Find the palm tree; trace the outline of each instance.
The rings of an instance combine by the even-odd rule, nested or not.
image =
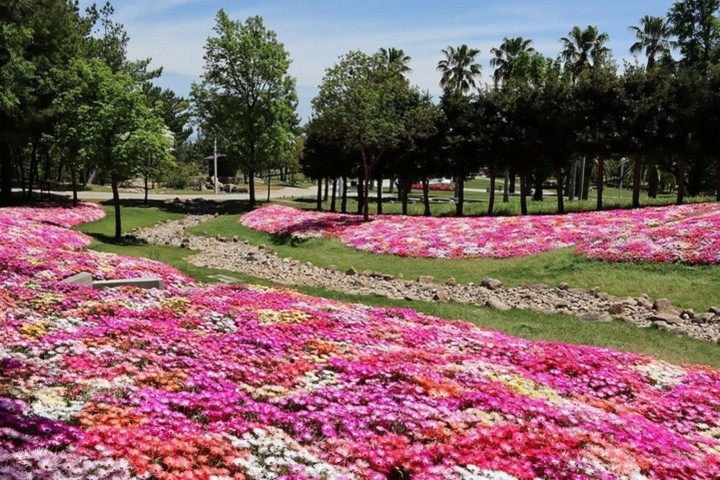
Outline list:
[[[441,51],[446,57],[439,61],[436,69],[442,73],[440,84],[443,89],[458,93],[464,94],[476,86],[475,79],[481,75],[481,65],[475,62],[475,57],[481,53],[479,49],[470,48],[465,44],[455,48],[451,46]]]
[[[492,48],[491,53],[495,55],[490,61],[490,65],[494,67],[493,79],[496,88],[501,83],[506,83],[512,76],[515,58],[522,53],[531,53],[536,51],[531,45],[534,41],[520,37],[510,39],[505,37],[501,45],[497,48]]]
[[[589,25],[584,31],[576,25],[569,33],[567,37],[563,37],[559,40],[563,44],[563,49],[560,55],[562,60],[569,64],[574,77],[575,77],[585,68],[600,64],[606,61],[612,51],[604,45],[609,41],[609,37],[607,33],[599,33],[597,27]]]
[[[408,65],[411,60],[410,56],[406,55],[404,51],[393,47],[386,48],[380,48],[379,53],[384,60],[388,67],[393,64],[397,66],[399,73],[404,74],[412,71]]]
[[[668,57],[670,57],[673,43],[670,39],[672,32],[671,26],[666,18],[646,15],[640,19],[640,26],[630,26],[629,29],[635,33],[638,41],[633,44],[630,48],[630,53],[637,55],[644,50],[647,58],[647,63],[646,67],[648,71],[654,67],[656,60]]]

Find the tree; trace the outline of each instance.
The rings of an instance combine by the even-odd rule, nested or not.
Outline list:
[[[681,61],[682,65],[690,65],[699,66],[704,69],[711,63],[718,60],[720,41],[720,20],[716,17],[720,6],[720,0],[684,0],[675,2],[668,12],[668,20],[673,33],[678,37],[677,43],[682,57]]]
[[[412,71],[408,64],[411,60],[410,56],[406,55],[402,49],[398,49],[394,47],[388,48],[380,48],[379,53],[385,60],[387,66],[396,65],[398,73],[403,75]]]
[[[277,154],[278,142],[284,138],[292,135],[293,127],[298,123],[295,111],[297,99],[294,80],[288,73],[290,58],[282,43],[277,40],[275,32],[266,29],[260,16],[250,17],[245,22],[233,21],[221,8],[216,17],[215,36],[208,39],[205,48],[205,64],[202,84],[193,86],[192,94],[196,113],[207,130],[225,136],[234,153],[240,159],[243,170],[249,176],[249,194],[251,207],[255,205],[256,199],[254,176],[257,172],[263,169],[264,163]]]
[[[647,60],[646,67],[649,70],[653,69],[657,60],[670,59],[673,42],[669,39],[672,35],[672,30],[668,20],[662,17],[652,16],[646,15],[640,19],[640,26],[630,26],[629,29],[635,33],[637,40],[630,48],[630,54],[637,55],[644,51]]]
[[[476,88],[476,80],[481,74],[481,66],[475,62],[476,57],[480,54],[480,50],[468,47],[465,43],[457,48],[449,46],[441,51],[446,57],[438,62],[437,69],[442,75],[440,82],[440,86],[445,90],[466,94],[472,88]]]
[[[522,53],[536,52],[532,45],[533,41],[529,39],[525,39],[521,37],[509,38],[505,37],[501,45],[497,48],[492,48],[490,52],[495,56],[490,61],[490,65],[496,68],[493,74],[494,83],[497,88],[501,83],[507,82],[512,77],[515,58]]]
[[[562,60],[567,63],[570,70],[575,78],[579,75],[582,70],[588,67],[603,63],[610,55],[610,49],[606,47],[609,37],[607,33],[599,33],[598,28],[595,26],[589,26],[583,30],[578,26],[574,26],[567,36],[560,39],[563,49],[560,55]]]
[[[359,151],[364,182],[364,199],[368,199],[369,187],[375,167],[387,151],[397,145],[405,131],[405,117],[411,90],[399,71],[398,63],[387,64],[382,54],[369,55],[356,51],[351,51],[340,58],[338,64],[326,70],[318,95],[313,100],[313,121],[317,123],[320,132],[328,139],[344,145],[349,149]],[[369,220],[369,206],[366,200],[363,207],[364,220]]]
[[[86,162],[93,162],[110,180],[115,211],[115,238],[119,239],[122,234],[119,191],[119,183],[137,173],[143,160],[151,155],[171,162],[172,139],[167,133],[161,118],[148,107],[140,86],[130,75],[122,72],[113,73],[104,61],[95,59],[88,61],[76,60],[71,66],[75,74],[74,87],[63,93],[56,101],[57,108],[65,112],[75,112],[72,120],[76,125],[73,135],[79,140],[75,145],[81,146],[76,155]]]

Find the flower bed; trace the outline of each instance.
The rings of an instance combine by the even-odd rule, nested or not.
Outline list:
[[[454,185],[450,184],[434,183],[430,183],[428,186],[430,191],[454,191],[455,189]],[[422,183],[415,183],[410,186],[414,190],[422,190],[423,188]]]
[[[286,479],[382,480],[388,478],[479,480],[496,479],[639,479],[720,478],[720,372],[700,366],[679,368],[647,357],[596,348],[522,340],[460,322],[447,322],[406,309],[372,308],[302,295],[286,289],[227,285],[158,291],[128,288],[99,290],[30,277],[10,266],[0,269],[0,477],[10,479]],[[127,268],[117,257],[107,267]],[[13,243],[22,250],[23,238],[16,237]]]
[[[362,222],[359,216],[307,211],[283,206],[268,206],[246,214],[240,221],[245,226],[273,234],[297,236],[337,236],[348,246],[374,253],[406,256],[440,258],[485,257],[502,258],[534,254],[579,244],[579,252],[596,252],[590,255],[600,256],[606,242],[612,242],[627,234],[629,238],[652,231],[656,238],[657,250],[665,251],[673,247],[677,235],[684,235],[688,246],[683,249],[684,255],[658,254],[644,259],[655,261],[697,261],[709,263],[718,263],[717,249],[712,253],[714,243],[706,241],[708,236],[717,235],[717,227],[710,233],[718,218],[718,204],[693,204],[689,205],[555,215],[502,217],[477,217],[455,218],[384,216],[374,217],[371,222]],[[691,248],[706,244],[705,254],[692,257]],[[629,255],[608,255],[602,257],[614,260],[637,259]],[[683,219],[689,225],[680,229],[669,223]],[[713,213],[705,218],[697,216]],[[596,245],[593,249],[584,244]]]

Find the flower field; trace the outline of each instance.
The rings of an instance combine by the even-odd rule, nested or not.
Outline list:
[[[301,237],[337,236],[346,245],[373,253],[415,257],[448,258],[481,257],[503,258],[534,254],[576,245],[578,253],[613,261],[652,261],[718,264],[720,259],[720,205],[706,203],[641,209],[534,216],[446,218],[431,217],[379,216],[363,223],[358,216],[306,211],[289,207],[272,205],[250,212],[240,219],[244,226],[268,233]]]
[[[406,309],[371,308],[303,295],[289,290],[249,286],[196,286],[188,280],[162,291],[128,288],[100,290],[57,282],[53,265],[46,275],[41,264],[28,272],[8,261],[4,251],[0,273],[0,479],[187,479],[382,480],[388,478],[480,480],[499,479],[720,479],[720,371],[698,366],[677,367],[647,357],[595,348],[523,340],[458,322],[447,322]],[[35,236],[45,238],[45,247],[36,245],[33,235],[2,242],[5,249],[18,248],[18,257],[45,248],[45,259],[62,258],[69,252],[81,256],[82,235],[26,220],[14,209],[0,209],[0,238],[6,238],[6,227],[27,221]],[[128,260],[118,257],[112,262],[85,261],[82,268],[100,265],[108,276],[124,275]],[[165,266],[164,275],[180,279],[180,274]]]
[[[455,187],[451,184],[435,183],[429,183],[428,187],[430,191],[445,191],[447,192],[454,191]],[[423,188],[422,183],[414,183],[411,185],[411,189],[416,190],[422,190]]]

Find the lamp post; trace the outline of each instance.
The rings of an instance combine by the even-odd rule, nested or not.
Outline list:
[[[214,157],[213,172],[214,182],[213,180],[214,188],[214,193],[217,194],[218,192],[218,186],[217,165],[218,156],[217,153],[217,138],[215,135],[214,146]]]

